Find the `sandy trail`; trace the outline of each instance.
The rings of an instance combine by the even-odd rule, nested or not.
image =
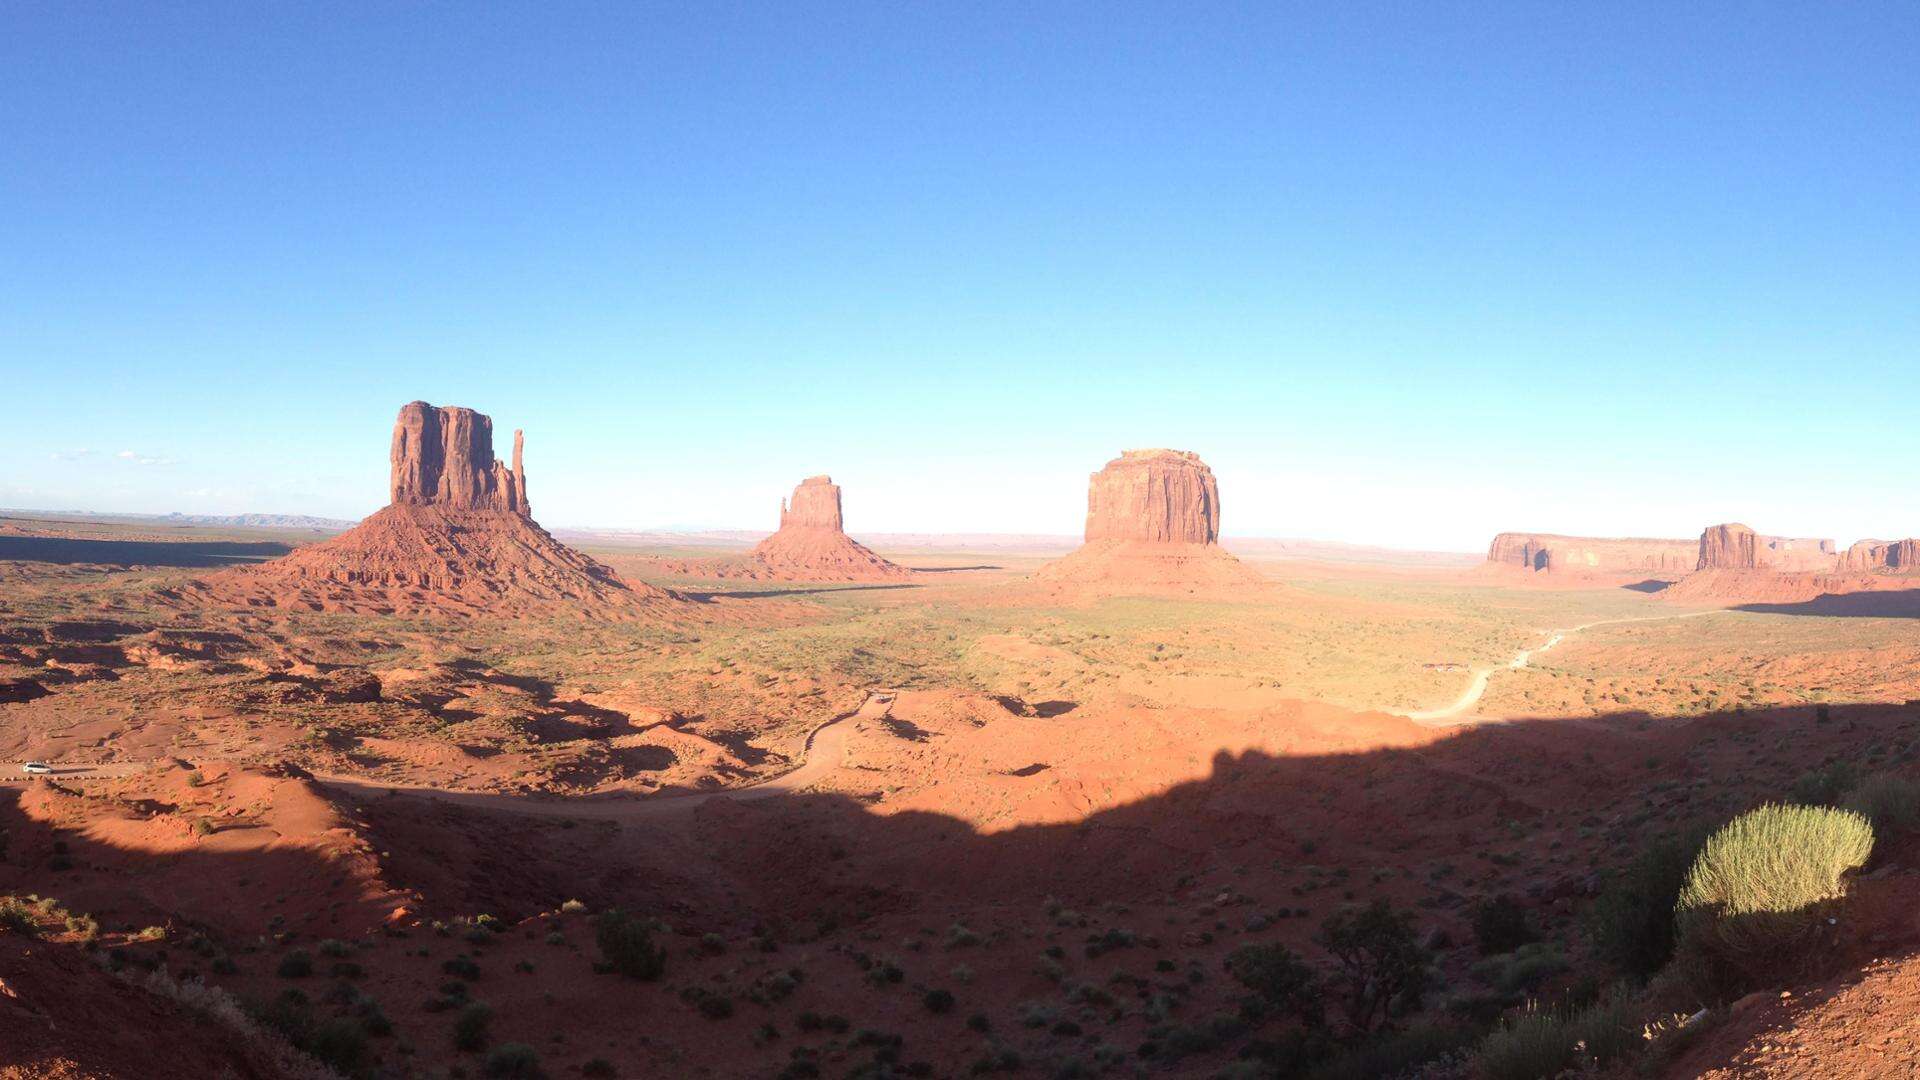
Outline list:
[[[852,721],[877,720],[888,716],[894,696],[892,691],[872,691],[856,711],[842,714],[820,724],[808,736],[800,766],[772,779],[743,787],[638,798],[626,795],[594,796],[544,800],[533,796],[453,790],[428,786],[373,782],[336,774],[315,774],[316,781],[341,791],[369,798],[397,793],[417,795],[467,807],[535,815],[585,819],[627,821],[650,820],[688,813],[714,799],[747,801],[803,790],[828,776],[843,764]]]
[[[1555,647],[1570,635],[1601,626],[1691,618],[1720,613],[1723,608],[1674,614],[1599,620],[1550,631],[1547,640],[1540,645],[1520,651],[1502,667],[1476,669],[1463,693],[1451,704],[1439,709],[1411,712],[1403,715],[1416,722],[1444,726],[1448,723],[1470,723],[1496,720],[1500,718],[1466,715],[1484,696],[1491,678],[1496,672],[1526,669],[1534,657]]]
[[[20,772],[23,762],[0,764],[0,785],[23,787],[38,779],[64,782],[81,780],[119,778],[137,774],[152,766],[154,761],[128,761],[96,764],[66,763],[55,764],[51,773],[27,774]]]

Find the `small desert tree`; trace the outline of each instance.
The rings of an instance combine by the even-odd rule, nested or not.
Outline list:
[[[1710,977],[1730,991],[1789,971],[1806,957],[1817,936],[1826,908],[1845,893],[1845,875],[1868,861],[1874,840],[1871,824],[1858,813],[1819,806],[1765,805],[1735,819],[1709,837],[1690,869],[1675,908],[1681,943],[1696,949],[1709,966]]]
[[[610,909],[595,917],[594,924],[596,942],[606,964],[614,971],[631,978],[647,981],[657,980],[665,971],[666,948],[653,945],[651,927],[648,922],[617,909]]]
[[[1318,1027],[1324,1020],[1324,1005],[1320,980],[1316,972],[1291,950],[1281,944],[1258,944],[1238,947],[1225,959],[1225,967],[1234,978],[1268,1005],[1292,1015],[1309,1027]]]
[[[1369,1031],[1389,1016],[1397,1000],[1413,1001],[1424,987],[1428,957],[1416,936],[1411,913],[1395,912],[1385,900],[1377,900],[1364,908],[1344,910],[1326,919],[1316,939],[1341,965],[1338,979],[1347,993],[1349,1021],[1360,1031]]]

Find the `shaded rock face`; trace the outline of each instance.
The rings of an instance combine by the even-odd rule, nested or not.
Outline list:
[[[1088,542],[1112,540],[1213,545],[1218,543],[1221,511],[1219,491],[1214,475],[1195,453],[1163,449],[1128,450],[1090,477],[1085,538]]]
[[[1852,572],[1920,573],[1920,539],[1909,539],[1897,541],[1865,540],[1852,544],[1841,559],[1841,569]]]
[[[1504,533],[1496,535],[1488,551],[1488,563],[1542,572],[1682,572],[1696,568],[1699,555],[1698,541],[1678,539],[1604,538],[1577,537],[1552,534]]]
[[[1729,523],[1710,527],[1703,531],[1699,542],[1697,568],[1702,570],[1713,569],[1750,569],[1758,567],[1758,538],[1753,529],[1743,524]]]
[[[1697,569],[1770,570],[1789,572],[1832,571],[1841,560],[1835,544],[1832,540],[1763,536],[1744,524],[1731,523],[1709,527],[1700,537]]]
[[[511,468],[494,457],[491,418],[473,410],[456,406],[436,407],[418,400],[403,406],[396,421],[391,444],[390,502],[395,505],[435,506],[458,510],[501,510],[528,516],[523,463],[523,434],[516,430]]]
[[[783,500],[779,528],[814,528],[829,529],[837,532],[843,530],[841,489],[826,474],[805,479],[794,491],[791,500]]]
[[[27,678],[0,678],[0,703],[16,703],[29,701],[48,696],[49,692],[37,681]]]

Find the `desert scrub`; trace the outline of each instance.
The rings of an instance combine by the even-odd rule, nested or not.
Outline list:
[[[1583,1074],[1606,1067],[1634,1053],[1642,1043],[1640,1014],[1633,996],[1617,991],[1589,1008],[1568,1014],[1530,1010],[1487,1035],[1474,1058],[1478,1074],[1488,1080],[1542,1080],[1576,1068]]]
[[[296,949],[285,954],[280,960],[276,972],[281,978],[302,978],[312,975],[314,968],[313,956],[303,950]]]
[[[1812,806],[1834,806],[1860,782],[1859,769],[1850,762],[1841,761],[1804,773],[1796,779],[1791,788],[1788,802]]]
[[[457,1048],[464,1051],[476,1051],[484,1048],[489,1040],[492,1009],[482,1002],[471,1002],[464,1007],[456,1020],[454,1030],[454,1043]]]
[[[33,908],[26,901],[14,896],[0,897],[0,930],[28,937],[38,936],[38,921]]]
[[[1920,826],[1920,781],[1891,773],[1878,773],[1869,777],[1857,786],[1846,801],[1846,808],[1866,817],[1878,832],[1913,831]]]
[[[1704,829],[1657,841],[1642,851],[1621,871],[1604,879],[1598,896],[1583,915],[1584,927],[1595,954],[1620,972],[1644,979],[1656,973],[1672,956],[1675,940],[1675,908],[1689,869],[1705,839]]]
[[[652,942],[652,928],[647,922],[617,909],[610,909],[594,918],[595,940],[607,968],[624,976],[644,981],[656,980],[664,973],[666,962],[666,949]]]
[[[1874,840],[1871,824],[1858,813],[1824,807],[1769,804],[1738,817],[1710,836],[1691,866],[1677,902],[1676,915],[1681,943],[1697,949],[1715,980],[1763,981],[1801,961],[1816,937],[1825,907],[1845,894],[1845,875],[1867,862]]]
[[[516,1080],[531,1080],[541,1076],[538,1053],[529,1045],[522,1043],[506,1043],[498,1046],[488,1053],[483,1066],[484,1076],[491,1078],[512,1078]]]

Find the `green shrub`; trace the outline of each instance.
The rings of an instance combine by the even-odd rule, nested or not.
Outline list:
[[[493,1049],[486,1057],[483,1067],[484,1075],[488,1077],[507,1078],[514,1080],[534,1080],[542,1075],[539,1065],[539,1056],[533,1047],[523,1043],[505,1043]]]
[[[1845,803],[1846,808],[1867,817],[1877,832],[1913,831],[1920,827],[1920,780],[1890,773],[1876,773],[1857,785]]]
[[[1595,955],[1622,973],[1645,979],[1657,971],[1672,957],[1676,937],[1675,911],[1682,885],[1706,835],[1702,829],[1657,842],[1634,858],[1624,870],[1605,879],[1599,893],[1585,913],[1584,924]]]
[[[647,981],[657,980],[664,972],[666,963],[666,949],[653,945],[651,928],[646,921],[616,909],[610,909],[594,918],[595,940],[605,962],[614,971],[627,977]]]
[[[948,990],[937,988],[927,991],[923,998],[923,1005],[930,1013],[942,1014],[951,1011],[955,1003],[954,995]]]
[[[488,1041],[492,1010],[485,1003],[471,1002],[464,1007],[455,1023],[454,1040],[457,1048],[464,1051],[476,1051],[485,1047]]]
[[[1807,806],[1834,806],[1860,782],[1859,769],[1852,762],[1841,761],[1801,774],[1791,786],[1788,802]]]
[[[1475,1037],[1474,1030],[1462,1026],[1440,1025],[1417,1025],[1402,1031],[1385,1032],[1339,1053],[1306,1074],[1314,1080],[1373,1080],[1377,1078],[1416,1075],[1419,1067],[1470,1045]],[[1283,1070],[1280,1075],[1293,1075],[1298,1070]]]
[[[312,975],[314,968],[313,956],[303,950],[296,949],[289,952],[282,957],[277,968],[277,974],[283,978],[302,978]]]
[[[1845,894],[1844,875],[1867,862],[1875,838],[1868,820],[1855,812],[1815,806],[1765,805],[1733,820],[1708,839],[1689,871],[1676,908],[1681,942],[1699,949],[1713,977],[1732,990],[1734,981],[1758,982],[1792,969],[1815,940],[1825,906]]]
[[[38,921],[32,906],[16,896],[0,897],[0,929],[28,937],[38,936]]]
[[[1528,924],[1525,909],[1512,896],[1503,894],[1476,904],[1471,914],[1471,925],[1479,952],[1483,955],[1492,955],[1510,952],[1534,940],[1535,936]]]
[[[1316,972],[1291,950],[1279,943],[1241,946],[1226,957],[1225,966],[1233,977],[1269,1005],[1283,1010],[1308,1026],[1318,1026],[1324,1019],[1324,1007],[1320,980]]]
[[[1547,942],[1532,942],[1509,954],[1488,958],[1475,964],[1470,973],[1505,996],[1536,989],[1547,979],[1569,968],[1566,958],[1554,944]]]
[[[1487,1080],[1545,1080],[1571,1069],[1589,1070],[1607,1067],[1636,1051],[1642,1043],[1639,1012],[1631,994],[1617,992],[1588,1008],[1568,1015],[1530,1010],[1487,1035],[1475,1057],[1478,1073]]]
[[[1385,900],[1377,900],[1363,909],[1341,911],[1325,920],[1316,940],[1340,962],[1340,980],[1347,992],[1349,1019],[1357,1030],[1370,1032],[1376,1023],[1389,1017],[1397,1006],[1415,1006],[1424,985],[1427,954],[1416,938],[1411,913],[1394,912]]]
[[[314,1057],[342,1074],[353,1074],[365,1063],[367,1052],[367,1037],[361,1025],[352,1020],[338,1018],[328,1020],[318,1025],[301,1047]]]

